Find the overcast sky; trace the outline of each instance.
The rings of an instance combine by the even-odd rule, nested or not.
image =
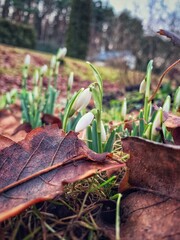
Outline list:
[[[117,11],[117,13],[121,12],[126,9],[130,11],[131,11],[132,15],[135,15],[143,20],[143,24],[145,27],[149,18],[149,13],[148,4],[149,0],[104,0],[105,2],[109,2],[113,7],[116,13]],[[168,12],[172,12],[175,8],[177,11],[177,6],[179,10],[178,11],[180,15],[180,1],[178,0],[164,0],[164,4],[167,6]],[[157,4],[156,3],[156,8],[158,8]],[[160,25],[160,26],[157,27],[164,27]],[[162,25],[164,24],[165,25],[162,21]],[[165,18],[166,20],[166,15]]]
[[[138,0],[140,1],[136,0],[108,0],[110,4],[114,7],[114,9],[118,12],[122,11],[124,9],[135,10],[133,9],[137,6],[136,5],[140,6],[140,10],[144,10],[147,8],[148,4],[148,0]],[[170,11],[173,11],[176,6],[176,4],[180,1],[178,0],[164,0],[164,2],[168,7]],[[145,12],[147,11],[143,11]]]

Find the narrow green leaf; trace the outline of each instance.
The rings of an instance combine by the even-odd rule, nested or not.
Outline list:
[[[104,151],[105,152],[112,152],[113,146],[115,139],[115,132],[116,134],[115,130],[113,130],[110,135],[105,146]]]

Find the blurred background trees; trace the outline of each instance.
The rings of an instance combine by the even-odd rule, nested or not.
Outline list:
[[[91,11],[92,7],[91,6],[92,1],[90,0],[72,0],[71,12],[70,16],[69,27],[67,33],[67,40],[66,44],[68,51],[68,56],[81,59],[85,59],[87,54],[89,43],[90,31]]]
[[[36,35],[36,49],[44,51],[54,52],[60,47],[68,46],[68,55],[77,58],[93,60],[98,60],[98,54],[103,53],[104,59],[111,53],[111,57],[116,56],[115,60],[124,53],[128,57],[135,56],[135,69],[144,71],[150,58],[155,60],[155,71],[158,73],[176,59],[180,57],[176,47],[173,46],[167,39],[159,37],[156,33],[159,29],[158,26],[160,25],[167,30],[179,33],[180,19],[180,5],[178,2],[174,11],[170,11],[167,7],[164,0],[148,0],[148,6],[149,18],[145,25],[141,18],[137,17],[139,2],[135,1],[136,14],[126,11],[119,13],[115,12],[111,5],[106,0],[14,0],[0,0],[0,17],[14,23],[30,25]],[[2,28],[0,23],[0,34],[6,36],[10,36],[7,28]],[[11,43],[13,45],[28,47],[19,40]],[[0,37],[0,41],[3,42],[8,38],[6,37]],[[6,42],[9,44],[11,39]],[[23,41],[23,37],[19,38]]]

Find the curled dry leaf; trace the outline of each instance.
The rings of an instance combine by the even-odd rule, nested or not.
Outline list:
[[[156,33],[159,33],[161,35],[166,36],[166,37],[171,39],[172,43],[176,46],[180,47],[180,37],[175,34],[171,32],[166,30],[161,29]]]
[[[122,140],[123,150],[130,154],[130,158],[127,162],[127,166],[129,169],[129,179],[128,181],[131,187],[123,193],[123,198],[121,202],[121,239],[126,240],[133,239],[135,235],[135,239],[179,239],[180,203],[180,147],[178,146],[166,145],[150,141],[135,137],[129,137]]]
[[[1,146],[4,145],[1,149],[0,154],[0,222],[19,213],[29,206],[38,202],[54,198],[55,196],[63,193],[63,184],[72,182],[86,178],[100,171],[105,171],[110,169],[117,168],[124,165],[112,160],[112,154],[107,153],[97,154],[89,149],[87,147],[83,141],[79,140],[76,133],[72,132],[68,133],[67,135],[55,125],[54,125],[43,128],[38,128],[30,132],[25,139],[18,143],[16,143],[1,136],[0,139]]]
[[[32,129],[32,127],[30,123],[23,123],[21,124],[16,128],[12,134],[12,136],[16,135],[17,133],[21,131],[26,131],[24,132],[29,133]]]
[[[60,119],[60,118],[57,117],[53,115],[49,114],[43,114],[42,119],[41,117],[42,123],[45,123],[43,124],[48,125],[57,124],[59,128],[62,128],[62,123]]]
[[[175,144],[180,145],[180,116],[175,115],[171,113],[168,113],[168,116],[165,122],[164,123],[168,131],[170,131],[173,137],[174,141]]]

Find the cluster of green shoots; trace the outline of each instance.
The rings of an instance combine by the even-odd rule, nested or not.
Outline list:
[[[112,152],[115,140],[120,136],[138,136],[155,141],[162,141],[162,137],[167,140],[172,140],[172,136],[167,130],[164,124],[165,114],[171,110],[173,112],[177,112],[180,107],[180,85],[177,89],[173,101],[169,95],[166,98],[162,107],[153,108],[151,93],[151,76],[153,65],[152,59],[148,64],[145,79],[141,82],[140,87],[139,94],[144,94],[144,107],[140,110],[137,119],[132,119],[127,113],[127,102],[126,98],[123,99],[120,110],[116,115],[119,115],[120,123],[112,125],[110,129],[103,119],[103,81],[99,72],[92,64],[88,62],[95,76],[95,81],[89,85],[86,89],[82,88],[72,95],[74,77],[74,73],[71,73],[67,82],[67,97],[64,111],[61,116],[63,131],[68,132],[72,130],[76,132],[82,132],[81,136],[86,142],[89,148],[98,153],[107,152]],[[34,71],[31,90],[28,89],[28,80],[30,64],[30,56],[27,55],[24,62],[22,74],[22,88],[19,95],[21,101],[22,115],[23,122],[30,123],[33,129],[42,125],[41,114],[49,114],[53,115],[57,102],[57,98],[59,94],[57,87],[57,81],[59,73],[59,66],[66,54],[67,49],[63,48],[64,49],[59,49],[58,53],[52,57],[49,68],[46,64],[40,68],[36,68]],[[4,104],[10,104],[14,101],[17,91],[13,90],[3,98]],[[49,81],[45,89],[43,82],[44,77]],[[129,121],[131,126],[130,129],[126,127]],[[91,104],[88,111],[86,110],[90,102]]]
[[[59,92],[57,89],[57,81],[59,73],[59,66],[66,53],[66,49],[64,48],[58,50],[57,55],[51,57],[50,66],[45,65],[40,68],[35,68],[33,76],[33,83],[32,90],[28,90],[28,81],[30,62],[30,56],[26,55],[23,67],[22,74],[22,89],[20,93],[21,106],[22,110],[22,118],[23,122],[30,123],[32,128],[35,128],[42,125],[42,121],[41,120],[42,114],[54,114],[55,106],[56,102]],[[48,83],[47,87],[44,87],[43,82],[45,76],[47,80],[48,78]]]
[[[10,105],[15,103],[15,102],[17,98],[18,93],[16,89],[12,89],[11,91],[7,92],[6,93],[1,95],[0,98],[0,110],[5,108],[9,108]]]
[[[63,127],[64,131],[75,130],[75,132],[80,132],[84,131],[86,140],[87,140],[87,144],[89,148],[97,152],[101,153],[105,151],[111,151],[113,146],[114,138],[114,132],[110,134],[107,139],[107,134],[102,119],[103,103],[102,105],[103,95],[103,82],[101,76],[97,70],[92,64],[88,63],[92,69],[95,76],[96,81],[91,84],[85,89],[82,88],[71,97],[65,109],[63,119]],[[94,104],[94,108],[87,112],[85,110],[89,103],[92,97]],[[74,115],[76,120],[73,128],[71,122]]]
[[[141,82],[139,92],[140,94],[144,94],[144,104],[143,108],[139,112],[137,119],[131,119],[130,115],[129,120],[126,112],[127,106],[126,99],[124,99],[121,110],[121,120],[123,120],[120,125],[120,126],[115,130],[119,132],[124,136],[139,136],[151,140],[155,141],[162,142],[166,140],[168,141],[172,141],[172,137],[170,132],[168,132],[165,126],[164,121],[166,120],[167,114],[170,111],[176,113],[180,106],[180,85],[176,90],[174,95],[174,99],[172,100],[170,95],[166,96],[166,99],[161,107],[153,106],[151,92],[151,76],[153,65],[152,59],[148,64],[145,79]],[[133,123],[130,129],[126,128],[128,122]]]

